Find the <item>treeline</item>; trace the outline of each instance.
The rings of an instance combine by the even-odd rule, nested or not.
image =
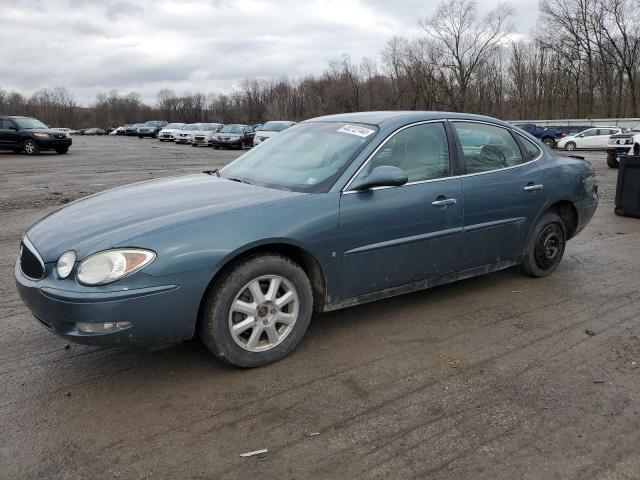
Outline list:
[[[44,89],[27,98],[15,92],[0,91],[0,111],[35,116],[52,125],[77,127],[88,126],[108,127],[151,119],[186,122],[210,121],[254,123],[272,119],[298,120],[333,113],[385,109],[462,111],[489,115],[505,119],[637,117],[640,113],[640,2],[636,0],[540,0],[537,32],[528,39],[513,35],[514,10],[506,3],[483,16],[473,0],[443,0],[433,16],[420,21],[421,33],[417,38],[391,37],[378,60],[366,59],[356,65],[347,55],[329,65],[324,73],[297,79],[245,80],[230,94],[193,94],[177,95],[173,90],[161,89],[154,105],[146,105],[137,93],[120,94],[116,91],[98,95],[92,108],[79,108],[65,88]]]

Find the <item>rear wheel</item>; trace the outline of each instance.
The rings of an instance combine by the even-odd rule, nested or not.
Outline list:
[[[234,266],[217,281],[206,298],[200,329],[201,339],[213,354],[226,363],[240,367],[254,367],[266,365],[281,359],[290,353],[304,336],[312,315],[313,298],[310,282],[303,269],[297,264],[286,257],[276,254],[264,254],[250,257]]]
[[[553,273],[559,264],[563,256],[566,244],[566,228],[561,218],[554,213],[549,212],[544,214],[535,227],[528,242],[522,264],[524,271],[533,277],[545,277]]]
[[[197,147],[198,145],[194,143],[192,143],[191,146],[193,147]]]
[[[608,153],[607,156],[607,163],[608,167],[613,169],[617,169],[619,165],[618,160],[616,154]]]
[[[70,147],[63,147],[59,148],[56,148],[55,151],[59,154],[66,154],[68,152],[69,148]]]
[[[140,139],[143,139],[144,138],[143,135],[138,135],[139,140]]]
[[[618,216],[624,216],[625,212],[624,208],[619,206],[616,206],[614,210],[614,213]]]
[[[548,146],[550,148],[555,148],[555,141],[553,138],[549,137],[547,137],[542,140],[544,144]]]
[[[574,151],[576,148],[576,144],[573,142],[568,142],[565,147],[567,151]]]
[[[27,139],[23,144],[23,151],[28,155],[38,155],[40,152],[39,148],[35,141],[31,139]]]

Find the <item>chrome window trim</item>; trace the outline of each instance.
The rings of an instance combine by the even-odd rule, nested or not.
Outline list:
[[[43,278],[45,274],[45,265],[43,260],[41,256],[38,251],[25,234],[22,240],[23,246],[28,248],[30,251],[36,258],[41,265],[43,274],[37,278],[28,276],[20,267],[20,271],[28,278],[34,280],[39,280]],[[22,262],[22,258],[20,258],[20,265]],[[20,252],[20,257],[22,257],[22,252]]]
[[[403,126],[388,136],[367,158],[359,168],[352,176],[342,190],[342,194],[347,194],[362,193],[358,190],[348,190],[349,187],[377,152],[395,135],[405,129],[414,126],[425,124],[441,122],[441,123],[448,122],[452,124],[452,128],[455,128],[453,124],[465,122],[468,123],[477,123],[492,126],[506,130],[518,135],[536,146],[539,152],[538,156],[531,160],[509,167],[470,174],[465,174],[412,182],[409,182],[399,187],[387,186],[376,187],[366,190],[371,191],[393,188],[399,188],[407,186],[460,178],[470,177],[504,171],[528,165],[538,161],[543,155],[543,150],[523,134],[512,128],[485,121],[461,119],[439,119],[433,120],[421,121]]]

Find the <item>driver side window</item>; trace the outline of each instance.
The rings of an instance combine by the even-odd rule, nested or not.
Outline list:
[[[445,128],[442,123],[429,123],[412,126],[404,129],[389,139],[370,161],[363,171],[360,176],[366,176],[375,168],[379,166],[394,166],[400,168],[407,174],[408,182],[416,182],[440,178],[449,176],[449,150]]]

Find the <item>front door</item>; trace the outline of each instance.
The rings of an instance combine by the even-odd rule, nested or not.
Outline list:
[[[512,260],[522,254],[530,226],[546,203],[547,197],[544,188],[543,175],[534,159],[542,153],[534,143],[519,135],[521,145],[509,129],[494,125],[461,121],[452,123],[457,134],[467,174],[462,177],[465,209],[463,222],[464,226],[460,266],[461,270]]]
[[[432,122],[405,127],[394,134],[382,145],[357,176],[367,176],[376,166],[389,165],[396,166],[404,170],[409,180],[407,184],[397,187],[385,187],[359,192],[346,190],[341,197],[339,224],[341,244],[341,292],[344,299],[403,285],[422,282],[428,278],[455,272],[460,257],[463,205],[462,182],[459,177],[451,178],[450,146],[443,122]]]

